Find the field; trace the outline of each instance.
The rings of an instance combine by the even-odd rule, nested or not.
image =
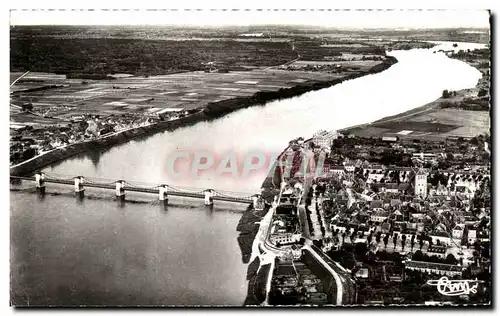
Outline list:
[[[44,82],[36,82],[28,83],[30,79],[43,77],[36,73],[30,73],[23,78],[27,81],[19,86],[15,85],[12,90],[11,103],[18,105],[31,102],[36,112],[43,113],[48,111],[47,115],[68,119],[72,116],[87,113],[93,113],[103,115],[131,113],[139,113],[153,115],[165,112],[203,108],[207,103],[252,95],[259,91],[276,91],[282,88],[294,87],[298,84],[325,81],[342,77],[342,75],[321,73],[295,72],[267,69],[260,70],[224,73],[188,72],[158,76],[142,77],[135,76],[110,80],[86,80],[64,79],[63,77],[44,75]],[[55,85],[62,86],[61,88],[33,91],[28,90],[42,85],[48,86]],[[18,121],[18,116],[13,115],[12,119]],[[14,73],[11,78],[21,75]]]
[[[456,109],[443,109],[435,108],[433,109],[405,117],[400,120],[393,119],[354,128],[347,130],[353,134],[362,137],[371,137],[396,136],[403,139],[421,139],[443,141],[449,137],[458,137],[471,138],[481,134],[490,133],[490,116],[488,111],[472,111]]]
[[[441,134],[445,137],[453,136],[470,138],[481,134],[490,133],[490,113],[485,111],[471,111],[456,109],[441,109],[436,111],[412,118],[410,122],[438,121],[443,124],[454,125],[458,127],[448,131],[441,130]]]
[[[11,48],[11,83],[25,71],[31,71],[11,88],[11,121],[27,123],[32,118],[22,111],[22,106],[33,104],[33,112],[42,116],[59,118],[65,120],[87,113],[102,115],[140,114],[155,117],[163,113],[202,109],[209,103],[252,96],[258,92],[275,91],[303,84],[310,85],[363,73],[386,61],[384,48],[371,43],[301,36],[288,27],[277,27],[259,37],[249,37],[244,34],[259,34],[259,29],[247,28],[231,28],[135,27],[24,26],[11,28],[10,38]],[[332,63],[331,59],[343,55],[348,56],[349,60]]]

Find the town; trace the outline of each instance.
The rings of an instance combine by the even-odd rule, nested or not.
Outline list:
[[[290,177],[284,178],[283,168],[275,168],[275,182],[283,180],[285,184],[279,196],[283,203],[273,202],[275,209],[272,219],[269,240],[277,249],[281,249],[274,265],[268,303],[274,305],[335,303],[329,296],[332,290],[327,271],[318,267],[318,262],[304,249],[310,239],[316,252],[343,266],[341,273],[349,272],[343,279],[352,278],[355,288],[355,301],[342,301],[346,304],[383,304],[462,303],[469,304],[490,301],[491,263],[490,249],[491,217],[490,139],[488,134],[466,139],[449,138],[444,141],[426,141],[400,140],[394,137],[362,138],[343,131],[334,132],[320,131],[307,141],[302,138],[292,140],[284,154],[294,154]],[[436,296],[436,289],[426,285],[427,281],[437,280],[443,276],[453,280],[476,279],[483,283],[476,294],[452,297]],[[299,170],[311,150],[316,158],[322,153],[327,152],[324,168],[325,174],[310,181],[310,187],[304,191],[306,216],[301,218],[297,206],[308,181]],[[304,227],[299,232],[298,218]]]

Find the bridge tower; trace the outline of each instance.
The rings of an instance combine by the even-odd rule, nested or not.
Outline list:
[[[158,189],[159,190],[158,192],[159,196],[159,200],[164,202],[164,204],[168,204],[168,185],[160,185]]]
[[[123,180],[119,180],[115,182],[116,186],[115,192],[116,196],[122,200],[124,200],[125,196],[125,181]]]
[[[37,172],[35,175],[36,188],[39,193],[44,194],[45,194],[45,174],[42,172]]]
[[[204,191],[204,201],[205,205],[213,205],[213,198],[215,194],[215,191],[212,189],[207,189],[205,190]]]

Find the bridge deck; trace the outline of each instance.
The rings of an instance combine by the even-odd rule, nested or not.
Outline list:
[[[250,203],[252,200],[250,196],[238,197],[225,195],[221,194],[216,191],[216,195],[212,197],[215,202],[217,200],[222,201],[240,203]],[[189,192],[177,190],[168,190],[168,196],[176,196],[194,198],[205,198],[203,190],[198,191],[200,192]],[[145,193],[158,194],[159,190],[158,189],[159,186],[153,187],[127,186],[125,188],[126,191]],[[86,182],[82,185],[86,187],[98,188],[114,190],[116,189],[115,183],[106,183]],[[48,178],[44,179],[44,183],[50,183],[68,185],[74,186],[74,180]],[[11,176],[10,179],[22,180],[35,182],[35,178],[33,177]]]

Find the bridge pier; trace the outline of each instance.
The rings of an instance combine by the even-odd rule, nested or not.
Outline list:
[[[281,181],[280,187],[280,191],[283,191],[287,184],[284,180],[282,183]]]
[[[158,196],[160,201],[163,201],[164,204],[168,204],[168,186],[166,185],[160,185],[158,189],[158,193],[160,195]]]
[[[83,185],[84,179],[82,176],[76,176],[78,177],[74,177],[74,190],[77,196],[83,197],[85,188],[84,187]]]
[[[276,207],[279,203],[278,199],[278,195],[275,195],[272,203],[272,207]]]
[[[123,201],[125,198],[125,181],[121,180],[119,180],[115,182],[116,186],[115,191],[116,197]]]
[[[42,172],[37,172],[35,175],[36,188],[39,193],[43,195],[44,193],[45,195],[45,174]]]
[[[213,197],[215,193],[214,190],[210,189],[206,189],[204,192],[204,204],[207,205],[213,205]]]
[[[264,207],[264,203],[261,198],[261,196],[260,194],[256,194],[252,196],[252,205],[254,210],[262,210]]]

